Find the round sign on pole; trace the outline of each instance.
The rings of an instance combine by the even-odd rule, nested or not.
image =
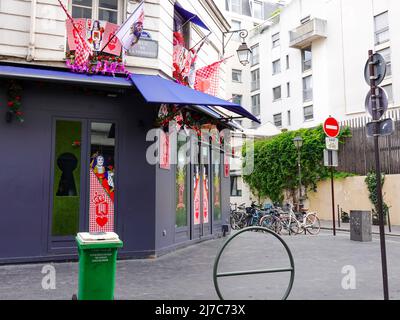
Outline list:
[[[335,138],[339,135],[340,131],[340,126],[338,122],[335,118],[331,117],[325,121],[325,122],[323,126],[324,131],[328,137]]]
[[[379,119],[385,114],[388,109],[388,98],[387,94],[383,88],[377,86],[378,94],[376,98],[377,102],[376,104],[377,110],[377,119]],[[370,114],[372,118],[374,118],[374,114],[371,92],[369,91],[366,97],[365,104],[366,111]]]
[[[376,78],[375,79],[375,85],[379,85],[384,79],[386,75],[387,67],[386,62],[382,55],[378,54],[380,53],[375,53],[373,56],[373,66],[374,64]],[[366,81],[368,85],[371,85],[370,72],[369,65],[370,67],[370,62],[369,59],[366,63],[364,71],[365,82]]]

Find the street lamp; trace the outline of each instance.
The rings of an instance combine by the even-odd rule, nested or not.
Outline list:
[[[298,136],[294,138],[293,141],[298,153],[298,169],[299,179],[298,196],[299,194],[298,203],[298,208],[297,210],[299,213],[300,209],[300,202],[302,201],[301,182],[301,149],[303,145],[303,139],[300,137]]]
[[[230,41],[232,37],[235,33],[238,33],[242,40],[242,43],[237,50],[237,54],[240,62],[243,66],[245,66],[250,63],[250,60],[252,51],[247,45],[245,41],[248,35],[248,31],[245,29],[239,29],[241,30],[236,30],[225,32],[223,32],[223,38],[222,36],[223,44],[222,56],[225,57],[225,50]],[[227,34],[231,34],[227,42],[225,44],[225,35]]]

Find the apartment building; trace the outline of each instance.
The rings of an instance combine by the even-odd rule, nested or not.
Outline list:
[[[330,115],[342,120],[365,115],[365,98],[368,88],[364,80],[364,66],[368,56],[368,50],[372,49],[382,54],[387,62],[387,75],[382,85],[388,96],[390,109],[400,107],[400,90],[396,90],[399,85],[400,59],[397,63],[400,51],[400,44],[395,37],[400,31],[400,24],[396,18],[400,11],[400,3],[395,0],[354,0],[350,1],[338,0],[327,1],[313,0],[292,0],[275,19],[270,19],[269,24],[254,35],[251,41],[260,43],[261,60],[260,69],[261,78],[260,111],[262,122],[273,122],[278,128],[291,130],[315,126],[321,123]]]

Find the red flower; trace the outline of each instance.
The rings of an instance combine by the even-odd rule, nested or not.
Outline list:
[[[9,101],[7,105],[9,106],[7,107],[11,107],[10,108],[14,106],[14,102],[13,101]]]
[[[18,101],[22,100],[21,99],[21,97],[20,96],[16,96],[15,100],[16,99]]]
[[[17,111],[16,114],[17,116],[21,116],[24,114],[20,111]]]

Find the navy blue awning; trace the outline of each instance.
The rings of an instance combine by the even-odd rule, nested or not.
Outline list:
[[[137,74],[133,74],[131,77],[132,81],[148,103],[188,105],[218,106],[259,123],[260,122],[255,116],[239,105],[204,93],[163,78],[159,76]]]
[[[191,105],[215,118],[224,119],[222,115],[208,106],[218,106],[254,121],[259,122],[257,118],[239,105],[226,101],[179,84],[170,80],[165,79],[159,76],[136,74],[131,75],[131,81],[125,77],[81,74],[72,72],[66,69],[56,68],[49,68],[4,64],[0,64],[0,78],[10,78],[68,83],[82,83],[90,85],[102,85],[106,87],[120,87],[128,89],[134,86],[138,89],[144,98],[148,103],[167,104],[175,104],[183,106],[187,105]]]
[[[211,31],[209,29],[199,17],[195,14],[182,8],[180,5],[176,4],[174,6],[176,11],[185,19],[185,22],[189,21],[209,31]]]

